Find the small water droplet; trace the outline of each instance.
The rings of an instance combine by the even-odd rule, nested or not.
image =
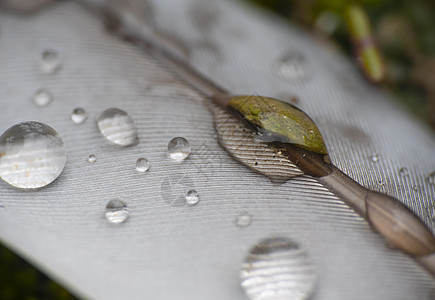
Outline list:
[[[399,171],[399,175],[403,177],[405,177],[409,175],[408,169],[404,167],[405,168],[401,168]]]
[[[435,185],[435,172],[433,172],[429,174],[426,179],[429,184]]]
[[[189,205],[194,205],[198,203],[199,201],[199,195],[197,191],[192,189],[187,192],[185,197],[186,201]]]
[[[6,130],[0,137],[0,177],[9,184],[18,188],[29,189],[44,187],[54,181],[60,175],[64,168],[66,163],[66,150],[62,139],[54,129],[47,125],[42,123],[30,121],[17,124]]]
[[[242,282],[241,284],[247,294],[252,300],[279,299],[288,299],[297,300],[308,299],[313,290],[315,281],[315,276],[310,257],[305,249],[301,247],[295,242],[287,238],[270,238],[261,241],[250,250],[242,266],[240,275]]]
[[[239,227],[246,227],[250,225],[252,221],[252,216],[246,213],[241,213],[243,214],[238,215],[236,219],[236,225]]]
[[[52,101],[53,100],[53,96],[47,89],[43,88],[37,90],[33,97],[33,101],[36,105],[41,107],[49,105]]]
[[[150,165],[149,161],[145,158],[138,158],[136,162],[136,170],[141,173],[143,173],[145,172],[149,169]]]
[[[71,115],[71,120],[72,120],[74,124],[80,124],[84,122],[87,118],[87,113],[85,110],[85,109],[79,107],[74,109]]]
[[[371,160],[374,162],[378,162],[379,160],[379,154],[375,153],[373,155],[372,153]]]
[[[414,192],[415,191],[419,191],[420,189],[420,187],[416,185],[414,186],[413,187]]]
[[[191,151],[191,146],[189,142],[189,141],[182,137],[176,137],[172,139],[171,139],[169,143],[168,144],[168,152],[171,158],[176,161],[181,161],[187,158],[189,155]]]
[[[88,161],[89,162],[93,163],[96,162],[97,159],[95,155],[94,154],[91,154],[90,156],[89,154]]]
[[[308,63],[304,55],[297,51],[290,51],[290,52],[281,57],[278,61],[276,65],[277,72],[280,76],[284,77],[293,81],[298,81],[307,79],[309,76],[309,72]]]
[[[41,72],[45,74],[53,74],[57,72],[61,67],[62,66],[60,57],[59,56],[58,52],[57,52],[53,50],[46,50],[42,53],[39,65]]]
[[[128,218],[129,212],[126,203],[121,200],[115,199],[109,201],[106,206],[106,210],[105,215],[106,219],[111,223],[120,223],[124,222]]]
[[[115,144],[119,145],[123,147],[131,146],[135,145],[139,143],[139,139],[137,135],[137,131],[132,118],[124,111],[117,108],[109,108],[100,114],[97,120],[97,125],[100,131],[105,138],[111,142]]]

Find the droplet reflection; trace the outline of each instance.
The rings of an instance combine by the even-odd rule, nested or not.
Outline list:
[[[45,74],[53,74],[57,72],[61,67],[62,66],[60,57],[59,56],[58,52],[57,52],[53,50],[46,50],[42,53],[39,65],[41,72]]]
[[[86,119],[87,117],[87,113],[85,110],[85,109],[79,107],[79,108],[74,109],[71,115],[71,120],[72,120],[74,124],[79,124],[83,123]]]
[[[168,153],[171,158],[176,161],[181,161],[187,158],[190,154],[191,150],[191,146],[189,142],[189,141],[182,137],[176,137],[172,139],[171,139],[169,143],[168,144]]]
[[[129,212],[126,204],[123,200],[113,199],[115,200],[111,200],[107,203],[106,208],[105,216],[108,221],[115,224],[124,222],[128,218]]]
[[[236,225],[239,227],[246,227],[250,225],[252,221],[252,216],[246,213],[241,213],[243,214],[238,215],[236,219]]]
[[[278,60],[276,65],[277,73],[281,76],[292,81],[299,81],[306,80],[309,76],[309,70],[308,63],[305,57],[301,52],[293,50],[287,53]]]
[[[253,300],[279,299],[296,300],[308,299],[312,293],[315,281],[315,276],[310,258],[306,250],[299,246],[299,244],[287,238],[269,238],[259,242],[248,253],[242,266],[240,275],[242,282],[241,284],[248,296]]]
[[[53,95],[47,89],[43,88],[36,91],[33,97],[33,102],[38,106],[43,107],[48,105],[52,102],[53,98]]]
[[[198,203],[199,201],[199,195],[197,191],[193,189],[187,192],[185,198],[188,205],[194,205]]]
[[[137,131],[132,118],[124,111],[120,109],[116,108],[110,108],[101,113],[97,120],[97,125],[102,135],[109,141],[115,144],[119,145],[123,147],[131,146],[135,145],[139,143],[139,139],[137,135]]]
[[[97,159],[95,155],[94,154],[90,154],[88,158],[88,162],[92,163],[96,162]]]
[[[145,158],[138,158],[136,162],[136,168],[137,172],[142,173],[146,172],[149,169],[150,165],[149,161]]]
[[[0,177],[9,184],[18,188],[29,189],[44,187],[52,182],[60,175],[64,168],[66,163],[66,150],[62,139],[54,129],[47,125],[42,123],[30,121],[17,124],[6,130],[0,137]]]

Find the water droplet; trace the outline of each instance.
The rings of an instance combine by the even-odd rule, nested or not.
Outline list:
[[[429,184],[435,185],[435,172],[431,172],[433,173],[430,173],[426,179]]]
[[[250,250],[242,266],[240,275],[242,282],[241,284],[247,294],[252,300],[279,299],[288,299],[297,300],[308,299],[314,289],[315,275],[310,258],[306,250],[302,248],[295,242],[287,238],[270,238],[261,241]]]
[[[280,76],[284,77],[293,81],[298,81],[307,79],[309,76],[309,72],[308,63],[304,55],[297,51],[290,51],[290,52],[281,57],[278,61],[276,66],[277,72]]]
[[[197,191],[195,190],[189,190],[186,194],[185,198],[187,203],[190,205],[194,205],[198,203],[199,201],[199,195]]]
[[[76,124],[80,124],[84,122],[87,118],[87,113],[84,109],[79,107],[74,109],[71,115],[71,120]]]
[[[53,96],[47,89],[43,88],[38,90],[37,90],[33,97],[33,101],[36,105],[41,107],[46,106],[52,102],[53,98]]]
[[[115,199],[109,201],[106,206],[106,210],[105,215],[106,219],[111,223],[120,223],[124,222],[128,218],[129,212],[126,203],[121,200]]]
[[[97,125],[100,131],[105,138],[111,142],[115,144],[119,145],[123,147],[131,146],[135,145],[139,143],[139,139],[137,135],[137,131],[132,118],[124,111],[117,108],[110,108],[101,113],[97,120]]]
[[[399,175],[402,177],[405,177],[409,175],[408,169],[404,167],[405,168],[401,168],[399,171]]]
[[[379,154],[375,153],[373,155],[372,153],[371,160],[374,162],[378,162],[379,160]]]
[[[44,187],[54,181],[60,175],[64,168],[66,163],[66,150],[62,139],[54,129],[47,125],[42,123],[30,121],[17,124],[6,130],[0,137],[0,177],[9,184],[18,188],[29,189]]]
[[[52,50],[46,50],[41,54],[41,59],[39,65],[41,72],[45,74],[53,74],[57,72],[61,67],[62,66],[61,61],[59,55],[56,51]]]
[[[250,225],[252,221],[252,216],[246,213],[241,213],[243,214],[238,215],[236,219],[236,225],[240,227],[246,227]]]
[[[97,159],[95,155],[94,154],[91,154],[90,156],[89,154],[88,161],[89,162],[93,163],[96,162]]]
[[[149,169],[150,165],[149,161],[145,158],[138,158],[136,162],[136,170],[141,173],[143,173],[145,172]]]
[[[180,161],[186,159],[189,155],[191,151],[191,146],[189,142],[189,141],[182,137],[176,137],[172,139],[171,139],[169,143],[168,144],[168,152],[170,156],[173,160]]]

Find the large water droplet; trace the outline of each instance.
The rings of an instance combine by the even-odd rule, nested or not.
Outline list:
[[[136,162],[136,168],[137,172],[143,173],[147,171],[149,169],[150,165],[149,161],[145,158],[138,158]]]
[[[110,108],[101,113],[97,120],[97,125],[100,131],[104,137],[108,140],[113,143],[124,147],[128,146],[132,146],[138,144],[139,140],[135,126],[132,118],[124,111],[117,108]]]
[[[169,155],[172,159],[177,161],[181,161],[187,158],[189,155],[191,151],[191,146],[189,142],[189,141],[182,137],[176,137],[172,139],[171,139],[169,143],[168,144],[168,151]]]
[[[37,90],[33,97],[33,101],[36,105],[41,107],[46,106],[52,102],[53,98],[53,96],[47,89],[43,88],[38,90]]]
[[[435,185],[435,172],[433,172],[429,174],[426,179],[429,184]]]
[[[90,154],[88,158],[88,162],[92,163],[96,162],[97,159],[95,155],[94,154]]]
[[[46,50],[42,53],[39,65],[41,72],[45,74],[53,74],[57,72],[61,67],[62,66],[61,61],[59,55],[56,51],[52,50]]]
[[[79,107],[79,108],[74,109],[71,115],[71,119],[75,124],[79,124],[83,123],[86,120],[87,116],[87,111],[86,113],[85,109]]]
[[[0,177],[9,184],[18,188],[28,189],[44,187],[54,181],[60,175],[64,168],[66,163],[66,153],[63,141],[56,131],[48,125],[42,123],[30,121],[17,124],[6,130],[0,137]]]
[[[302,248],[295,242],[287,238],[270,238],[261,241],[250,250],[242,266],[240,275],[242,282],[241,284],[247,294],[252,300],[279,299],[297,300],[308,299],[314,289],[315,276],[309,255],[306,250]]]
[[[239,227],[246,227],[250,225],[252,221],[252,216],[246,213],[241,213],[243,214],[238,215],[236,219],[236,225]]]
[[[297,51],[290,51],[290,52],[281,57],[277,62],[276,67],[278,74],[284,77],[293,81],[299,81],[304,80],[308,78],[310,74],[309,73],[308,63],[304,55]]]
[[[193,189],[187,192],[185,197],[186,201],[189,205],[194,205],[198,203],[199,201],[199,195],[197,191]]]
[[[106,219],[111,223],[120,223],[124,222],[128,218],[129,212],[126,203],[121,200],[115,199],[109,201],[106,206],[106,210],[105,215]]]
[[[408,169],[404,167],[405,168],[401,168],[399,171],[399,175],[402,177],[405,177],[409,175]]]

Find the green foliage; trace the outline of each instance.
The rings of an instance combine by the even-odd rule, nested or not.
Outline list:
[[[435,129],[435,13],[435,1],[430,0],[291,0],[247,0],[272,10],[295,23],[313,30],[317,34],[340,45],[349,56],[354,55],[356,64],[361,60],[361,56],[366,56],[366,62],[361,67],[366,76],[376,82],[381,81],[374,79],[383,77],[385,72],[384,85],[391,89],[398,100],[422,119],[428,121]],[[348,26],[344,20],[345,11],[353,4],[357,4],[367,13],[374,37],[379,45],[366,51],[356,51],[351,45]]]
[[[77,299],[71,294],[28,263],[8,249],[0,244],[0,299],[5,300],[24,300],[49,299],[68,300]]]

